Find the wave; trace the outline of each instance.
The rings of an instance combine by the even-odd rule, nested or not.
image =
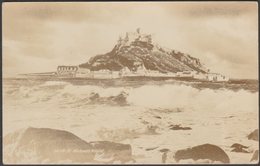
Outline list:
[[[245,90],[240,90],[236,92],[231,90],[223,89],[218,90],[208,89],[199,90],[190,86],[182,85],[164,85],[160,86],[144,86],[139,88],[133,89],[129,94],[127,101],[132,104],[141,106],[150,107],[173,108],[184,108],[192,110],[196,110],[205,111],[209,110],[224,111],[230,111],[234,110],[241,111],[248,111],[257,109],[258,103],[258,93],[252,93]]]
[[[69,104],[76,105],[79,107],[91,104],[99,105],[97,104],[124,105],[129,105],[152,108],[162,108],[166,109],[173,108],[183,108],[191,110],[196,110],[205,111],[210,110],[223,111],[231,111],[235,108],[239,111],[256,111],[258,104],[258,92],[253,93],[242,89],[238,91],[234,91],[226,89],[200,89],[187,85],[176,85],[172,84],[154,85],[145,85],[138,87],[105,87],[93,85],[74,85],[70,83],[55,81],[48,81],[38,85],[29,87],[27,86],[22,86],[12,93],[6,95],[13,95],[10,97],[16,97],[16,99],[25,100],[32,103],[47,102],[54,104],[64,105]]]
[[[54,86],[59,85],[57,86],[64,85],[68,85],[69,83],[62,81],[47,81],[42,84],[39,85],[42,86]]]

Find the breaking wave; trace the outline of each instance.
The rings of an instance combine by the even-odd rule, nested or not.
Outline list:
[[[258,93],[252,93],[248,91],[244,90],[240,90],[236,92],[231,90],[223,89],[218,90],[208,89],[199,90],[190,86],[182,85],[163,85],[161,86],[145,86],[138,88],[132,90],[128,97],[128,102],[137,105],[148,107],[174,108],[187,108],[193,110],[207,111],[208,110],[219,110],[217,111],[226,110],[224,111],[234,110],[234,106],[238,111],[250,111],[254,105],[257,110],[258,100]]]
[[[5,89],[5,98],[19,99],[26,103],[31,103],[48,102],[48,104],[52,104],[67,105],[65,104],[76,105],[79,107],[91,104],[96,105],[101,104],[118,105],[122,106],[127,105],[137,106],[151,108],[186,108],[192,110],[199,110],[203,111],[212,110],[223,110],[227,111],[235,109],[241,111],[256,111],[251,108],[257,109],[258,101],[258,92],[253,93],[242,89],[238,91],[234,91],[226,89],[220,89],[216,90],[207,88],[205,89],[199,89],[186,85],[162,84],[164,85],[145,85],[138,87],[105,87],[94,85],[74,85],[70,83],[55,81],[48,81],[39,85],[31,86],[22,86],[16,89],[10,90],[11,86]],[[11,91],[13,93],[6,93]]]
[[[69,83],[61,81],[46,81],[46,82],[40,85],[41,86],[55,86],[68,85]]]

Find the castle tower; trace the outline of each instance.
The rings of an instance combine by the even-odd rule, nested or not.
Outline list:
[[[147,37],[148,43],[152,43],[152,35],[147,35]]]
[[[139,35],[140,33],[140,28],[136,28],[138,29],[136,30]]]
[[[122,37],[120,36],[118,40],[118,43],[121,44],[122,42]]]
[[[129,37],[127,32],[124,40],[126,41],[124,42],[127,42],[129,41]]]

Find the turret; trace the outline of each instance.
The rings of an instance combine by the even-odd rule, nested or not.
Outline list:
[[[149,43],[152,43],[152,35],[147,35],[147,39]]]
[[[138,29],[136,30],[139,35],[140,33],[140,28],[136,28]]]
[[[124,42],[127,42],[129,41],[129,37],[127,32],[124,40],[126,41]]]
[[[120,36],[118,40],[118,43],[121,44],[122,42],[122,37]]]

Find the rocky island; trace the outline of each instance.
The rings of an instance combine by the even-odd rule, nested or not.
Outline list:
[[[195,58],[188,54],[186,54],[176,50],[163,47],[153,41],[151,34],[141,33],[140,28],[139,28],[134,32],[127,32],[123,38],[120,36],[114,48],[109,52],[104,54],[93,56],[88,62],[73,66],[58,66],[56,72],[46,73],[27,74],[27,76],[53,76],[61,78],[83,78],[106,79],[112,79],[130,77],[177,78],[188,78],[198,80],[220,82],[225,82],[229,80],[229,78],[221,74],[208,72],[211,71],[205,67],[198,58]]]

